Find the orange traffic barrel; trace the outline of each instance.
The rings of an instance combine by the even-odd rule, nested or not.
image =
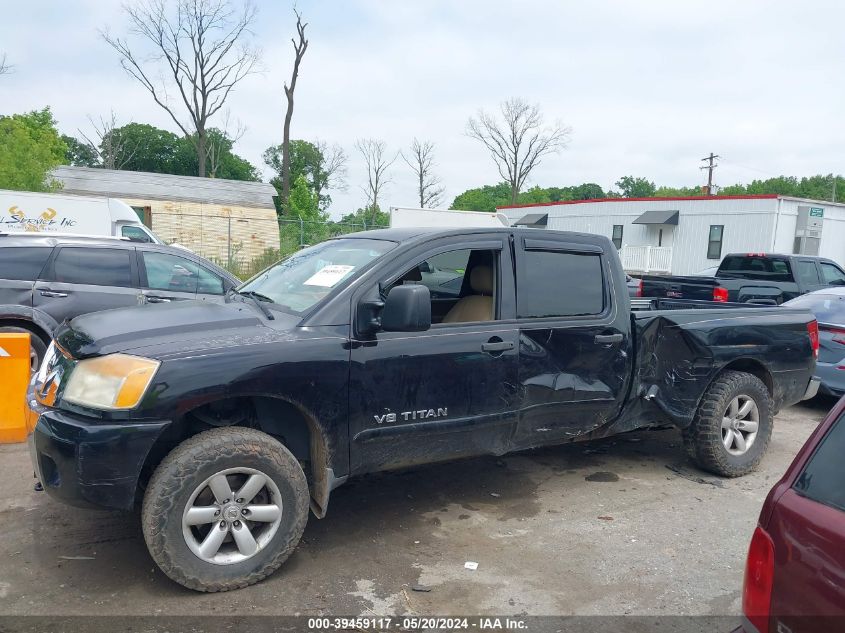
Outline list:
[[[26,402],[26,394],[31,372],[30,351],[30,335],[26,333],[0,333],[0,443],[24,442],[27,436],[29,411]]]

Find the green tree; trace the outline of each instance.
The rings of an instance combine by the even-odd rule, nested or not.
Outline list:
[[[354,212],[343,215],[340,220],[336,223],[338,234],[368,229],[389,227],[390,217],[388,213],[377,210],[374,216],[372,209],[364,208],[359,208]]]
[[[247,181],[260,181],[260,174],[255,166],[232,152],[233,146],[233,140],[222,130],[215,128],[209,128],[205,144],[207,152],[206,173],[207,177]],[[199,167],[196,154],[196,141],[184,138],[180,138],[175,162],[182,175],[195,175],[198,171]]]
[[[112,146],[118,146],[126,148],[130,158],[123,163],[123,169],[135,171],[184,175],[194,175],[197,171],[187,171],[193,167],[185,162],[184,157],[179,157],[181,141],[180,137],[168,131],[148,124],[138,123],[130,123],[123,126],[115,128],[107,134],[113,138],[104,139],[104,142],[111,142]]]
[[[625,176],[615,183],[616,187],[619,188],[621,195],[626,198],[653,197],[657,191],[654,183],[644,178],[639,178],[632,176]]]
[[[802,178],[799,184],[799,197],[811,198],[811,199],[836,201],[841,200],[845,200],[845,178],[839,175],[831,174],[825,175],[818,175]]]
[[[96,149],[88,143],[68,135],[61,135],[61,139],[67,147],[65,155],[65,163],[73,166],[90,167],[100,167],[100,162]]]
[[[496,185],[485,185],[479,188],[470,189],[458,195],[454,200],[450,208],[457,210],[466,210],[473,211],[494,212],[498,206],[503,206],[509,204],[511,195],[510,184],[503,182]]]
[[[285,222],[282,228],[283,234],[295,233],[299,235],[301,244],[314,244],[324,240],[329,236],[328,213],[320,210],[318,198],[311,188],[306,178],[301,175],[294,182],[288,201],[289,211],[287,216],[291,221]]]
[[[570,200],[584,200],[605,198],[606,194],[600,185],[593,183],[585,183],[583,184],[566,188],[570,190]]]
[[[50,170],[64,162],[66,157],[67,147],[56,129],[56,124],[49,107],[41,110],[7,116],[0,116],[0,189],[6,189],[30,191],[50,191],[59,188],[59,184],[49,177]]]
[[[326,210],[331,204],[330,189],[342,189],[345,185],[346,162],[347,158],[342,148],[336,145],[331,146],[321,141],[312,142],[300,139],[290,141],[290,177],[293,184],[299,176],[305,177],[311,189],[317,196],[321,210]],[[283,149],[281,144],[268,147],[263,154],[263,160],[276,174],[270,181],[280,194],[276,197],[278,210],[281,214],[283,183],[282,175],[283,157]]]
[[[112,147],[121,147],[125,156],[121,162],[122,168],[126,170],[191,176],[195,176],[199,169],[195,143],[191,140],[148,124],[130,123],[111,130],[103,140],[102,144],[110,143]],[[206,146],[208,153],[206,164],[208,176],[234,180],[256,181],[261,179],[258,170],[249,162],[233,153],[233,141],[222,131],[216,128],[207,129]]]
[[[673,187],[661,186],[656,189],[654,193],[654,197],[681,197],[698,196],[705,195],[701,187]]]

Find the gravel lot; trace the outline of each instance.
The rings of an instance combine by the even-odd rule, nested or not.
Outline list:
[[[780,413],[769,452],[757,473],[735,480],[722,480],[693,469],[683,456],[679,433],[673,430],[638,432],[597,442],[545,449],[499,458],[481,458],[359,478],[333,492],[328,518],[321,521],[311,517],[300,547],[278,573],[258,585],[222,596],[198,594],[181,588],[155,569],[142,541],[137,516],[73,509],[35,492],[25,445],[1,446],[0,515],[5,530],[0,541],[0,615],[184,614],[543,614],[738,615],[745,551],[764,497],[833,402],[819,399]],[[466,560],[479,563],[476,572],[463,568]]]

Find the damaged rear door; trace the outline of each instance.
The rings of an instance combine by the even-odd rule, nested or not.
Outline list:
[[[591,431],[615,418],[623,406],[631,375],[633,353],[628,303],[619,293],[624,289],[614,273],[622,268],[610,260],[601,241],[584,238],[584,242],[569,242],[523,237],[517,249],[517,310],[520,333],[519,381],[521,390],[521,410],[515,441],[516,447],[527,447],[567,440]]]

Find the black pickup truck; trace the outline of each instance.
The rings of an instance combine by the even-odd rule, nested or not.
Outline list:
[[[173,580],[198,591],[222,591],[255,583],[279,567],[300,540],[309,511],[324,517],[331,490],[359,474],[417,464],[602,437],[668,423],[682,429],[688,455],[702,468],[724,476],[739,476],[755,468],[767,448],[776,411],[815,393],[813,374],[818,337],[814,317],[805,310],[653,300],[632,311],[617,250],[605,236],[503,228],[499,229],[387,229],[333,239],[301,251],[262,272],[230,294],[226,304],[190,302],[112,310],[79,317],[61,327],[30,387],[29,404],[39,418],[29,441],[35,470],[48,494],[71,504],[130,510],[140,504],[143,533],[154,561]]]
[[[813,256],[750,253],[746,254],[729,254],[724,258],[713,277],[689,276],[665,276],[647,275],[642,277],[639,296],[677,298],[722,302],[754,303],[766,305],[777,305],[803,294],[826,287],[845,285],[845,272],[832,260]]]

